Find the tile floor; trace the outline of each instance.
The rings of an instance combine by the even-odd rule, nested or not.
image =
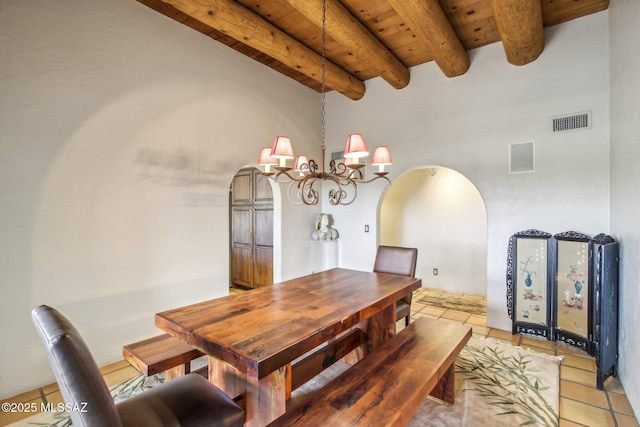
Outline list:
[[[604,390],[597,390],[596,385],[596,369],[595,360],[586,353],[568,345],[526,336],[513,335],[509,332],[487,327],[485,316],[476,315],[454,310],[447,310],[418,303],[419,297],[414,296],[411,316],[412,320],[423,316],[454,320],[471,326],[475,335],[494,338],[532,349],[536,351],[563,356],[560,373],[560,427],[588,426],[597,427],[640,427],[626,396],[621,383],[617,378],[606,379]],[[54,404],[63,401],[55,383],[2,401],[13,403],[33,403],[39,408],[41,403],[50,403]],[[137,371],[124,360],[101,368],[108,385],[113,385],[138,375]],[[0,427],[33,415],[25,412],[12,413],[0,412]]]

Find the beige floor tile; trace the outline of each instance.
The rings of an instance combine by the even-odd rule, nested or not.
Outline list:
[[[501,330],[497,329],[491,329],[491,330],[488,336],[497,339],[510,342],[512,344],[519,345],[520,340],[520,336],[518,335],[511,334],[511,332]]]
[[[604,382],[604,387],[607,391],[612,392],[618,393],[625,394],[625,392],[622,384],[619,378],[617,377],[608,377]]]
[[[586,357],[580,356],[573,354],[563,353],[559,353],[563,358],[562,365],[569,366],[593,372],[596,372],[597,367],[594,357]]]
[[[2,403],[19,403],[28,406],[16,406],[7,411],[4,410],[0,411],[0,426],[3,426],[20,421],[33,415],[40,412],[41,406],[43,402],[40,397],[30,400],[22,400],[18,399],[19,395],[2,401]],[[20,396],[26,395],[28,393],[25,393]]]
[[[526,346],[521,346],[524,348],[529,349],[536,352],[541,353],[547,354],[552,356],[556,356],[555,351],[555,349],[551,349],[538,347]]]
[[[484,326],[486,326],[486,316],[476,315],[471,315],[467,321],[467,323],[475,325]]]
[[[438,319],[440,317],[438,316],[429,314],[421,312],[420,312],[411,316],[412,321],[421,317],[425,317],[434,319]]]
[[[521,346],[526,348],[531,347],[536,348],[553,349],[555,355],[555,342],[542,338],[527,336],[523,336],[521,340]]]
[[[64,402],[64,400],[61,391],[57,391],[50,394],[47,394],[46,397],[47,402],[56,405],[56,404]]]
[[[626,395],[617,393],[609,393],[608,395],[611,402],[612,407],[615,412],[624,414],[625,415],[633,416],[634,412],[632,407]]]
[[[574,354],[580,356],[587,357],[591,357],[588,353],[583,350],[582,350],[577,347],[566,344],[561,342],[557,342],[556,345],[558,353],[559,354],[564,354],[565,353],[570,354]]]
[[[412,307],[410,311],[411,316],[412,315],[421,311],[425,307],[419,307],[415,308],[412,304]]]
[[[560,396],[585,403],[602,408],[607,409],[610,407],[605,392],[592,387],[568,381],[561,380],[560,385]]]
[[[635,417],[622,414],[618,413],[615,413],[615,417],[617,422],[618,427],[639,427],[640,425]]]
[[[614,427],[615,425],[612,414],[607,410],[569,399],[561,397],[560,400],[560,417],[589,427]]]
[[[453,310],[447,310],[446,312],[442,314],[442,318],[464,322],[470,317],[469,313]]]
[[[120,369],[130,367],[129,363],[125,360],[122,360],[115,362],[100,368],[100,370],[103,375],[116,371]]]
[[[427,306],[420,312],[436,316],[440,316],[446,312],[448,310],[431,306]]]
[[[575,423],[571,421],[560,418],[559,423],[559,427],[583,427],[583,425],[581,424]]]
[[[45,394],[49,394],[59,390],[58,384],[54,382],[54,383],[49,384],[42,387],[44,395]]]
[[[575,368],[568,366],[561,365],[560,370],[560,378],[563,380],[570,381],[593,387],[597,386],[596,385],[596,373]]]
[[[472,327],[473,335],[477,336],[486,337],[489,333],[491,329],[485,326],[470,324],[468,322],[465,324]]]
[[[28,392],[27,392],[5,399],[0,401],[0,402],[4,403],[7,402],[11,403],[28,402],[38,398],[40,398],[40,392],[37,390],[33,390]]]

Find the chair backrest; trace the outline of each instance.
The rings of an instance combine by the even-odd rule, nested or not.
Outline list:
[[[388,246],[380,245],[378,248],[374,265],[373,271],[376,272],[394,274],[415,277],[415,273],[417,260],[417,248],[411,248]]]
[[[55,309],[45,305],[41,305],[32,310],[32,318],[38,332],[47,350],[48,357],[57,382],[66,404],[71,407],[70,415],[74,426],[107,427],[113,427],[122,426],[115,404],[97,364],[86,344],[79,333],[69,320]]]

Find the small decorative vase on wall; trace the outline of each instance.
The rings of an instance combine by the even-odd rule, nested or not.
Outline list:
[[[527,278],[526,276],[525,283],[526,287],[531,287],[532,283],[531,274],[529,273],[527,273]]]
[[[583,286],[581,283],[576,281],[575,284],[576,297],[579,297],[581,295],[581,291]]]

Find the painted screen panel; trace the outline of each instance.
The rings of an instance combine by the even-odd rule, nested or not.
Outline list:
[[[516,321],[543,325],[547,325],[547,308],[548,304],[547,285],[547,239],[527,238],[518,238],[516,250],[517,257],[516,293],[515,297],[516,301],[515,307],[517,311],[515,315]]]
[[[589,319],[588,312],[590,291],[587,287],[589,274],[589,251],[588,242],[570,241],[559,241],[557,259],[557,324],[557,328],[588,339],[589,327],[588,323]]]

